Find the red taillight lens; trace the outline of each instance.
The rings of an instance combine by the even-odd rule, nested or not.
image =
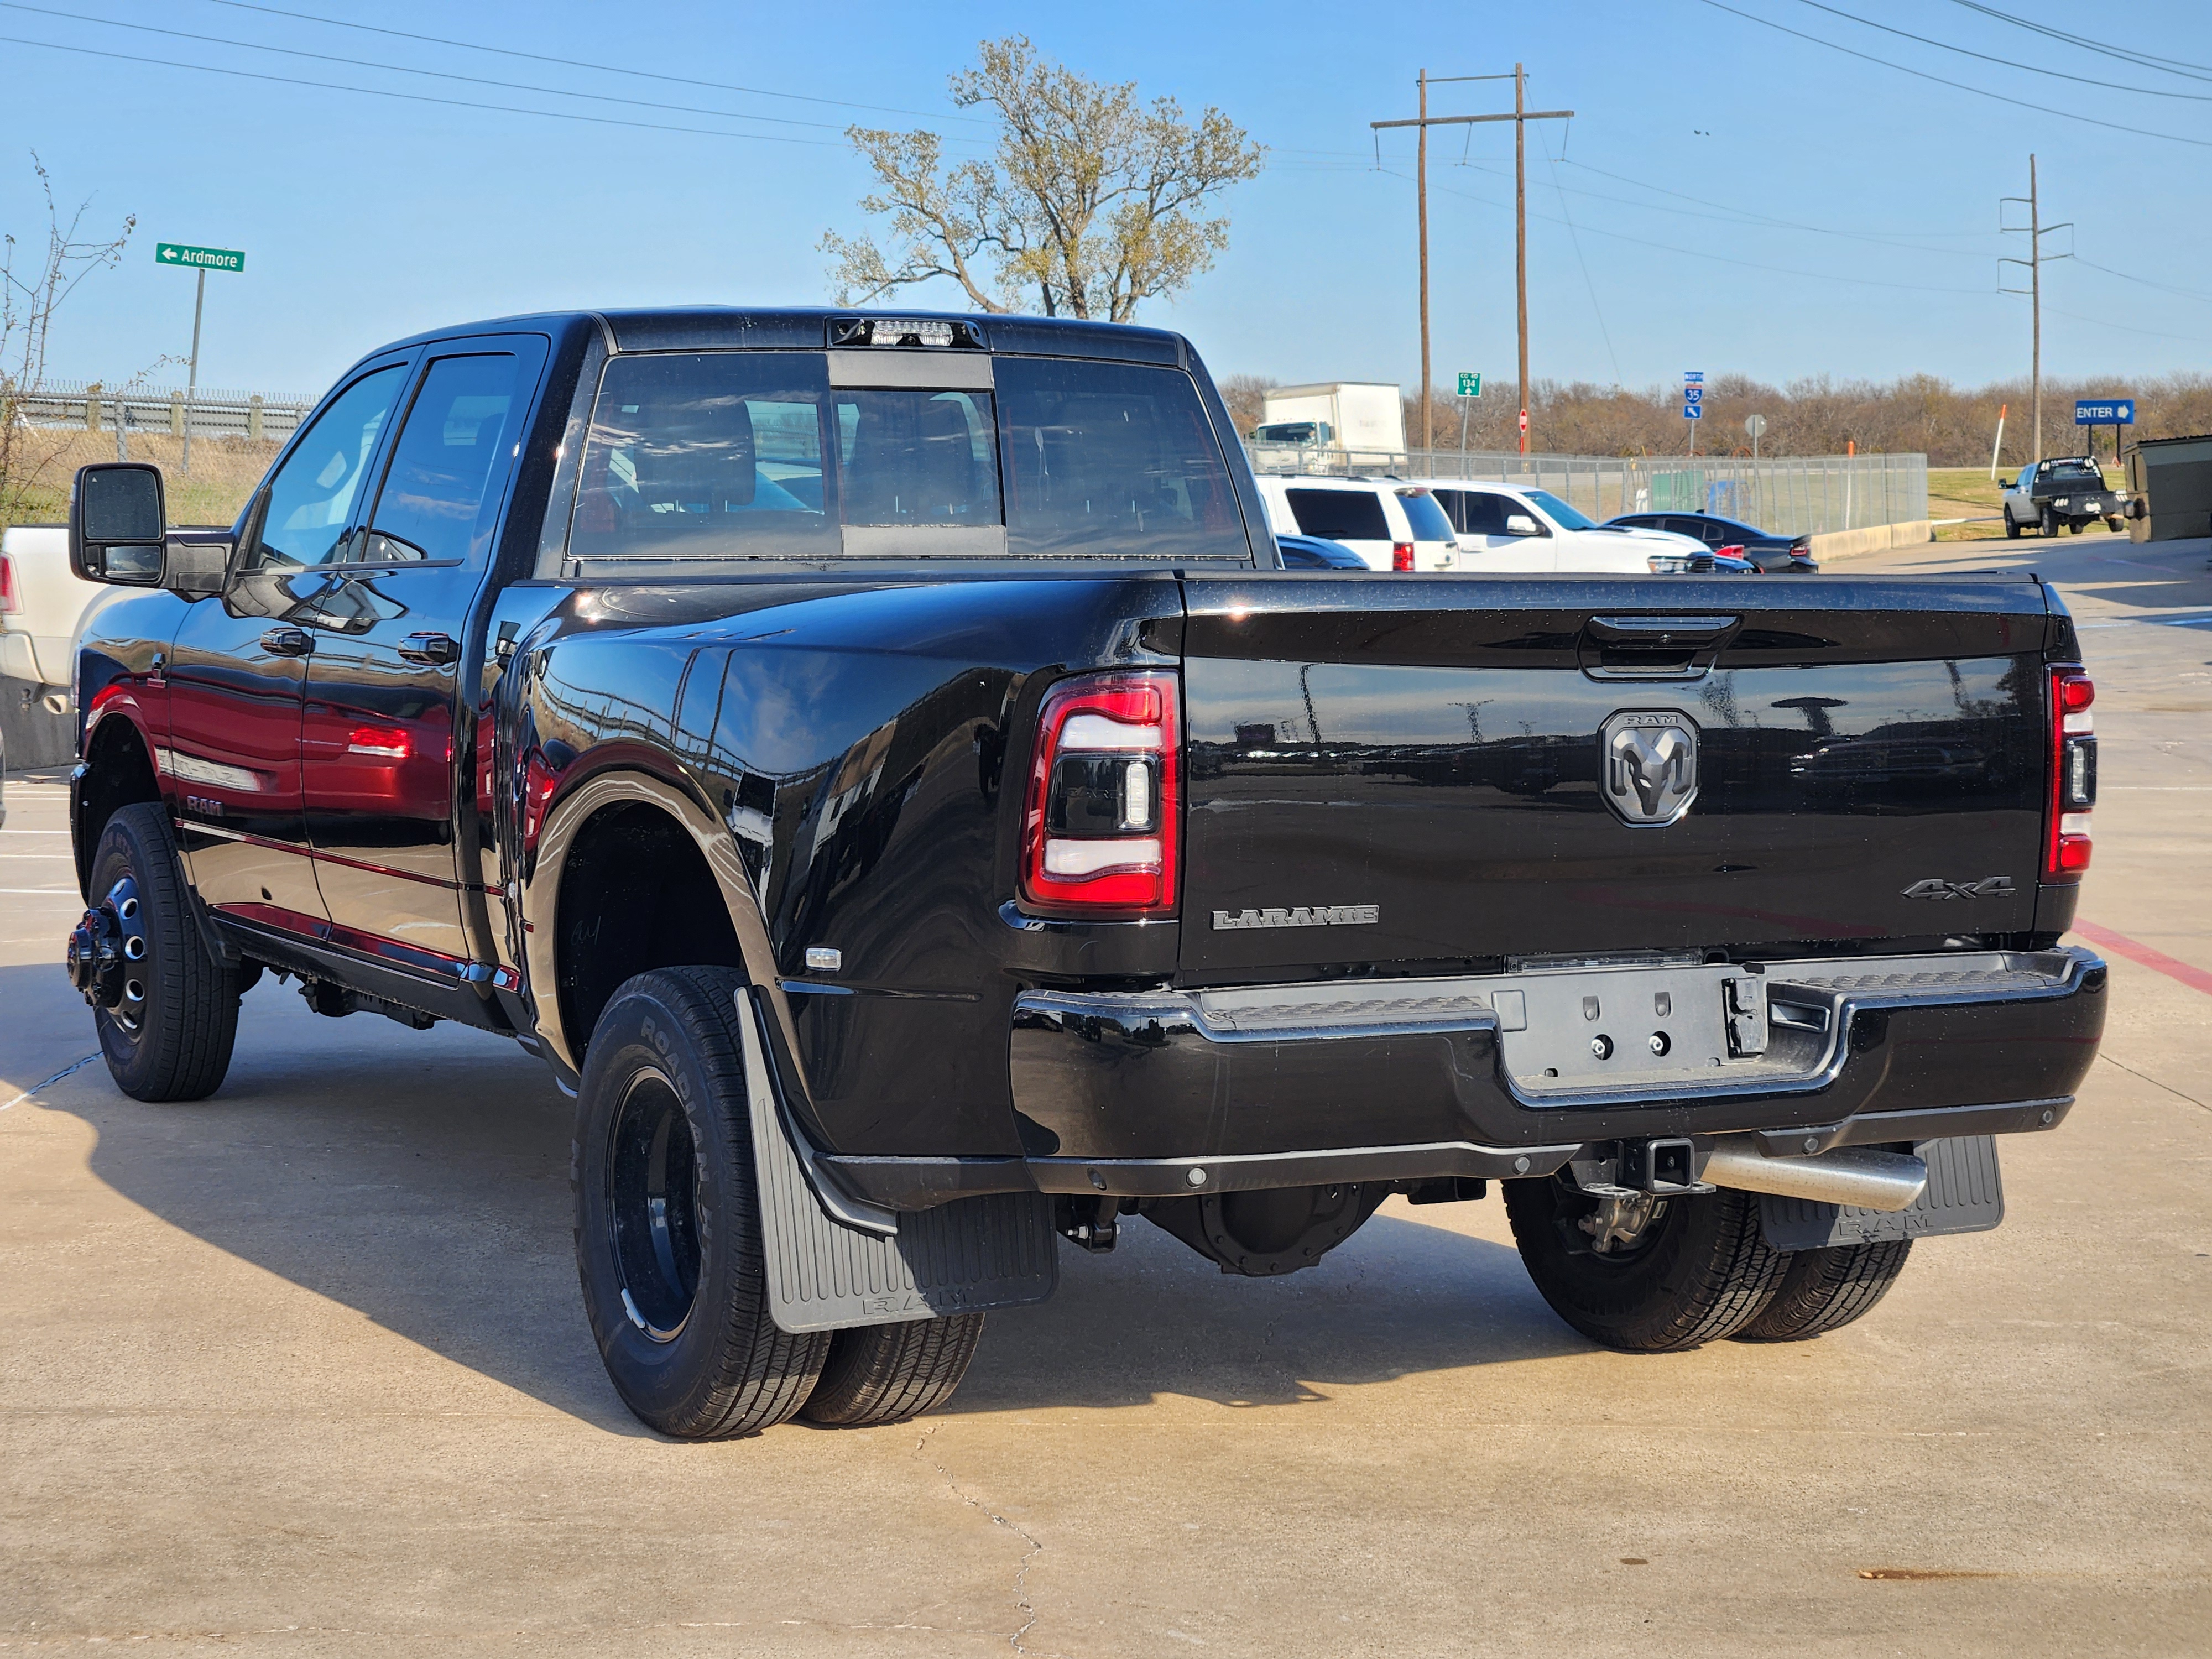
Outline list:
[[[10,614],[20,611],[21,605],[16,586],[16,580],[12,558],[0,555],[0,614]]]
[[[2051,780],[2044,876],[2046,882],[2074,883],[2090,865],[2092,851],[2091,814],[2096,794],[2097,750],[2091,707],[2095,697],[2094,683],[2077,665],[2051,668]]]
[[[1395,572],[1410,572],[1415,569],[1413,543],[1393,543],[1392,552],[1392,568]]]
[[[349,732],[348,753],[381,758],[406,759],[412,754],[410,736],[404,727],[356,726]]]
[[[1021,897],[1027,907],[1049,915],[1136,915],[1171,911],[1175,906],[1179,832],[1180,726],[1178,684],[1172,674],[1115,674],[1076,677],[1054,688],[1042,705],[1022,831]]]

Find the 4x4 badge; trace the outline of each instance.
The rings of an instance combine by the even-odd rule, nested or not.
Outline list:
[[[1937,878],[1922,880],[1902,890],[1902,896],[1908,898],[1947,901],[2011,895],[2015,891],[2013,882],[2008,876],[1996,876],[1977,882],[1957,883]]]

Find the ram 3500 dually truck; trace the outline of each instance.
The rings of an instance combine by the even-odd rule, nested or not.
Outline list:
[[[1536,1285],[1571,1326],[1623,1350],[1814,1335],[1864,1313],[1921,1237],[1994,1227],[2002,1212],[1993,1138],[2061,1122],[2102,1030],[2106,968],[2061,943],[2087,860],[2096,751],[2074,626],[2036,580],[1408,576],[1283,568],[1221,400],[1188,343],[1170,333],[1066,320],[695,308],[521,318],[424,334],[363,357],[303,424],[231,531],[166,533],[158,473],[116,464],[78,474],[71,553],[84,574],[141,588],[97,613],[76,665],[75,852],[88,908],[67,951],[118,1085],[148,1102],[204,1097],[223,1080],[245,988],[274,972],[323,1013],[459,1022],[517,1040],[575,1095],[574,1223],[585,1303],[614,1386],[644,1422],[679,1437],[742,1434],[799,1413],[827,1423],[896,1422],[950,1396],[988,1312],[1050,1294],[1060,1243],[1103,1251],[1139,1215],[1234,1274],[1309,1267],[1397,1192],[1419,1203],[1474,1200],[1496,1178]]]

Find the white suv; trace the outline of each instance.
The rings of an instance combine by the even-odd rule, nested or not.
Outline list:
[[[1468,571],[1672,574],[1690,569],[1689,561],[1711,551],[1698,539],[1662,531],[1598,524],[1549,491],[1492,482],[1457,479],[1431,480],[1428,487],[1454,532],[1460,550],[1455,568]]]
[[[1462,568],[1451,524],[1425,485],[1386,480],[1260,473],[1255,478],[1275,533],[1314,536],[1336,541],[1355,551],[1373,570],[1432,571]]]

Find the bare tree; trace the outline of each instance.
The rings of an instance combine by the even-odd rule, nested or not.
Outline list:
[[[51,176],[34,151],[31,161],[42,193],[47,222],[42,245],[25,246],[12,232],[0,238],[0,525],[15,523],[30,501],[46,495],[46,474],[58,453],[52,447],[30,444],[19,403],[44,391],[49,343],[56,315],[70,295],[93,272],[118,265],[137,222],[135,215],[124,217],[119,233],[106,241],[88,240],[80,233],[90,199],[80,203],[66,223],[60,218]]]
[[[860,203],[865,211],[890,217],[893,246],[888,254],[872,239],[826,232],[818,246],[831,256],[839,305],[862,304],[939,276],[957,282],[976,309],[1001,313],[1034,301],[1046,314],[1130,321],[1144,300],[1181,291],[1228,246],[1227,217],[1206,211],[1227,185],[1257,175],[1266,151],[1212,106],[1192,125],[1172,97],[1139,105],[1134,83],[1104,84],[1042,57],[1023,35],[981,44],[976,67],[950,77],[951,100],[963,109],[989,105],[1001,126],[995,155],[945,168],[939,135],[851,127],[847,135],[873,170],[879,188]]]

